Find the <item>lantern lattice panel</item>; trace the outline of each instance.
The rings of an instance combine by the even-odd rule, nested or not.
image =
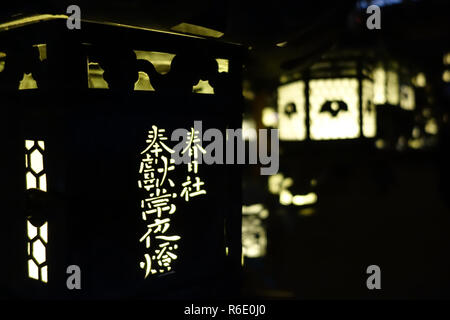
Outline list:
[[[324,79],[312,80],[309,82],[310,90],[310,131],[312,140],[335,139],[349,139],[359,137],[358,79],[343,78],[342,79]]]
[[[279,132],[281,140],[304,140],[306,137],[305,116],[306,118],[305,105],[305,98],[304,96],[305,84],[302,80],[295,82],[283,85],[278,88],[278,108],[280,128]]]

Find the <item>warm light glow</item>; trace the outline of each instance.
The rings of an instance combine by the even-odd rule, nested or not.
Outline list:
[[[341,79],[330,79],[312,80],[309,82],[310,88],[310,127],[311,139],[315,140],[332,139],[344,139],[357,138],[359,135],[359,130],[358,83],[357,79],[343,78]],[[347,106],[347,110],[335,111],[333,105],[338,105],[338,101]],[[323,109],[330,102],[330,112]]]
[[[450,53],[446,53],[443,58],[443,61],[444,65],[450,65]]]
[[[140,161],[138,186],[142,193],[141,208],[141,216],[147,227],[147,231],[139,237],[139,242],[145,245],[144,261],[140,261],[139,266],[145,271],[144,278],[146,278],[151,274],[162,274],[172,271],[172,262],[177,259],[178,242],[182,238],[177,235],[170,235],[172,219],[177,211],[176,198],[188,202],[193,199],[200,198],[206,195],[205,182],[199,175],[199,152],[203,153],[207,152],[202,148],[199,130],[192,129],[187,132],[185,148],[180,152],[189,156],[190,161],[187,165],[185,181],[180,184],[173,180],[174,171],[178,171],[180,166],[175,166],[175,160],[170,157],[174,151],[167,145],[168,141],[166,130],[153,125],[147,134],[146,145],[140,153],[141,157]]]
[[[278,194],[281,192],[283,179],[284,179],[283,175],[280,173],[268,177],[268,188],[270,193],[274,194]]]
[[[411,86],[403,85],[401,87],[401,91],[400,104],[401,108],[407,110],[414,110],[415,108],[415,95],[414,90]]]
[[[243,256],[250,258],[258,258],[266,255],[267,241],[267,235],[263,220],[267,219],[269,215],[269,211],[265,208],[263,204],[255,204],[248,206],[243,205],[242,210],[243,215],[242,220],[242,250]]]
[[[443,72],[442,79],[445,82],[450,82],[450,70],[447,70]]]
[[[373,74],[374,82],[374,103],[377,104],[384,104],[386,101],[386,74],[384,68],[380,67],[378,67],[374,70]]]
[[[427,120],[425,127],[425,132],[432,135],[436,135],[438,132],[438,126],[436,120],[434,118]]]
[[[35,263],[32,259],[29,259],[28,262],[28,274],[30,278],[34,279],[39,280],[39,269]]]
[[[269,127],[276,127],[278,124],[278,117],[277,113],[274,109],[270,107],[267,107],[262,110],[262,122],[264,126]]]
[[[6,53],[2,52],[0,52],[0,72],[3,72],[5,64]]]
[[[306,106],[304,94],[305,84],[303,81],[297,81],[292,83],[282,85],[278,89],[278,108],[279,130],[279,134],[280,140],[304,140],[306,137],[306,126],[305,124],[306,114],[305,110]]]
[[[48,279],[48,268],[46,264],[46,244],[48,240],[48,223],[46,222],[40,227],[33,226],[29,219],[27,222],[27,243],[28,265],[28,274],[29,278],[35,279],[47,283]]]
[[[27,243],[28,265],[28,277],[34,279],[47,283],[48,281],[48,268],[46,264],[46,245],[48,241],[48,221],[39,227],[34,226],[28,218],[27,221]],[[44,158],[45,142],[41,140],[37,141],[31,140],[25,140],[25,158],[26,162],[25,166],[26,170],[25,180],[26,184],[26,189],[38,189],[44,192],[47,192],[47,183],[44,162]]]
[[[304,216],[309,216],[313,215],[316,211],[316,209],[312,207],[307,207],[309,208],[304,208],[299,210],[299,215]]]
[[[47,191],[47,183],[45,170],[44,165],[44,158],[43,153],[45,149],[45,145],[44,141],[40,141],[26,140],[25,142],[26,178],[26,189],[39,189],[45,192]]]
[[[363,135],[368,138],[375,137],[377,128],[376,117],[376,110],[375,106],[373,102],[373,90],[374,86],[371,80],[363,80],[362,85],[363,85],[362,92],[362,99],[363,121]]]
[[[392,71],[388,71],[387,74],[387,82],[386,86],[387,102],[388,103],[392,105],[398,105],[400,100],[399,93],[400,93],[399,84],[399,77],[397,72]]]
[[[312,192],[305,195],[295,195],[292,199],[292,204],[299,206],[309,205],[313,204],[317,202],[317,195],[314,193]]]
[[[385,146],[385,141],[382,139],[378,139],[375,141],[375,145],[377,149],[383,149]]]
[[[228,73],[229,71],[229,60],[227,59],[216,59],[216,60],[218,64],[218,72],[221,73],[223,72]]]
[[[31,73],[29,74],[24,74],[23,79],[20,81],[19,86],[19,90],[37,89],[38,87],[37,83],[33,77]]]
[[[292,195],[290,191],[286,190],[281,190],[279,198],[280,204],[281,204],[286,206],[291,204],[292,202]]]
[[[214,89],[209,83],[209,81],[204,80],[200,80],[198,84],[194,86],[193,87],[193,91],[194,93],[207,94],[214,94]],[[227,73],[228,71],[228,64],[229,64],[227,59],[216,59],[216,60],[218,64],[218,72],[223,72]]]
[[[426,85],[426,77],[424,73],[422,72],[420,73],[418,73],[417,76],[412,79],[413,84],[417,87],[425,87]]]

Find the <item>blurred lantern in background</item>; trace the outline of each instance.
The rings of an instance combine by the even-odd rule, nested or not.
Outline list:
[[[287,75],[282,78],[283,82],[278,89],[278,105],[280,140],[289,141],[318,140],[334,140],[364,138],[373,138],[376,133],[376,114],[373,104],[373,81],[371,65],[363,56],[355,53],[334,53],[328,55],[305,71],[298,78]]]

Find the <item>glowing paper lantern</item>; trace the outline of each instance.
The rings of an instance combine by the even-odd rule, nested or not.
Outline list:
[[[280,139],[284,141],[318,140],[353,139],[363,137],[370,138],[376,135],[376,115],[373,103],[373,79],[368,71],[355,61],[349,63],[339,58],[332,60],[322,61],[312,66],[304,75],[303,79],[292,79],[278,87],[278,106]]]

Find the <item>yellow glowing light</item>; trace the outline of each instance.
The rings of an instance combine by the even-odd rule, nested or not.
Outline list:
[[[28,262],[28,269],[29,277],[33,279],[39,280],[39,269],[37,265],[36,265],[32,259],[29,259]]]
[[[410,86],[404,85],[402,86],[401,87],[401,92],[400,105],[402,109],[409,110],[414,110],[415,106],[415,96],[414,89]]]
[[[362,130],[364,136],[368,138],[375,137],[377,128],[376,125],[377,124],[376,119],[376,109],[373,102],[373,90],[374,86],[372,82],[368,80],[363,80],[362,84],[363,88],[362,93],[362,99],[363,121],[363,126]]]
[[[46,243],[48,242],[48,224],[46,221],[40,228],[40,236],[42,240],[43,240],[45,244]]]
[[[416,87],[425,87],[426,85],[426,77],[424,73],[422,72],[419,73],[415,76],[412,81],[413,83]]]
[[[292,202],[292,194],[287,190],[281,190],[279,198],[280,204],[285,205],[290,205]]]
[[[37,235],[38,231],[36,227],[32,225],[30,221],[27,221],[27,231],[28,237],[30,240],[35,238]]]
[[[412,131],[412,136],[415,140],[416,139],[420,137],[420,128],[416,126],[415,126]]]
[[[42,282],[47,283],[48,281],[48,277],[47,266],[45,266],[41,268],[41,278]]]
[[[292,199],[292,203],[297,206],[301,206],[313,204],[317,202],[317,194],[316,194],[313,192],[312,192],[305,195],[295,195]]]
[[[2,52],[0,52],[0,72],[3,72],[5,64],[6,53]]]
[[[206,194],[202,187],[205,183],[197,175],[197,164],[198,132],[191,128],[190,135],[185,152],[189,151],[188,155],[193,155],[194,161],[188,164],[188,175],[185,182],[180,185],[184,188],[179,195],[175,191],[175,182],[171,180],[170,172],[175,170],[175,161],[169,157],[174,151],[166,145],[168,138],[165,130],[153,125],[151,130],[149,130],[144,150],[140,152],[142,156],[139,168],[140,178],[137,183],[143,194],[143,200],[141,200],[142,218],[146,222],[147,232],[138,241],[145,244],[146,252],[144,256],[145,261],[139,263],[140,268],[145,271],[144,279],[151,274],[164,273],[172,270],[171,262],[179,257],[175,253],[178,248],[177,242],[182,238],[176,235],[167,235],[171,225],[172,215],[176,212],[177,206],[172,200],[178,196],[187,202],[191,197]]]
[[[377,149],[383,149],[385,146],[385,141],[382,139],[378,139],[375,141],[375,145]]]
[[[108,83],[104,80],[103,76],[104,70],[100,67],[99,63],[88,61],[88,86],[89,88],[98,89],[107,89],[109,88]]]
[[[288,43],[289,42],[285,41],[283,42],[277,43],[276,46],[281,48],[285,47]]]
[[[317,185],[317,180],[316,179],[312,179],[310,182],[311,186],[313,186],[313,187]]]
[[[44,168],[43,163],[43,156],[40,151],[36,149],[36,150],[33,151],[30,156],[31,164],[31,168],[34,172],[34,173],[38,174],[43,171]]]
[[[269,175],[268,182],[268,188],[270,193],[275,194],[279,194],[281,190],[281,187],[284,177],[281,173],[277,173],[277,174],[270,176]]]
[[[39,264],[43,264],[41,263],[45,262],[45,247],[43,243],[39,238],[38,240],[34,241],[32,245],[32,254],[33,256]]]
[[[25,146],[27,150],[30,150],[34,145],[35,144],[33,140],[26,140],[25,142]]]
[[[242,212],[244,215],[247,214],[251,215],[258,214],[262,209],[263,211],[264,207],[262,204],[252,204],[254,205],[246,206],[244,205],[242,208]]]
[[[450,82],[450,70],[447,70],[443,72],[442,79],[445,82]]]
[[[310,127],[311,139],[315,140],[332,139],[347,139],[359,137],[359,129],[358,85],[358,79],[342,78],[344,79],[329,79],[311,80],[309,84],[310,86]],[[322,108],[327,101],[341,101],[347,105],[347,110],[342,110],[335,116],[330,112],[323,112]]]
[[[267,107],[262,110],[262,123],[267,127],[276,127],[278,124],[278,117],[277,113],[274,109],[270,107]]]
[[[172,27],[171,30],[178,32],[190,34],[207,37],[219,38],[223,36],[225,34],[221,32],[210,28],[209,28],[188,23],[181,23],[177,25]]]
[[[221,73],[223,72],[228,73],[229,71],[229,60],[227,59],[222,59],[218,58],[216,60],[218,64],[218,72]]]
[[[292,186],[294,182],[294,180],[292,178],[288,177],[286,178],[284,178],[281,185],[282,187],[282,189],[286,189]]]
[[[227,247],[225,247],[225,252],[227,257],[229,254],[229,248]]]
[[[417,139],[410,139],[408,142],[408,146],[413,149],[420,149],[425,145],[424,140],[423,138],[419,138]]]
[[[27,219],[27,251],[29,260],[28,261],[28,277],[34,279],[47,283],[48,281],[48,269],[46,265],[46,245],[48,241],[48,222],[46,222],[39,228],[33,225],[29,219]],[[26,189],[39,189],[45,192],[47,191],[47,183],[44,164],[44,156],[42,152],[45,150],[45,142],[41,140],[37,141],[31,140],[25,140],[26,178]]]
[[[26,175],[26,188],[29,189],[33,189],[37,188],[37,185],[36,178],[31,172],[27,172]]]
[[[194,86],[193,87],[193,91],[194,93],[207,94],[214,94],[214,89],[209,83],[209,81],[205,80],[201,80]]]
[[[19,86],[19,90],[37,89],[38,87],[37,83],[33,77],[32,74],[24,74],[23,79],[20,81]]]
[[[310,208],[304,208],[299,210],[299,215],[304,216],[309,216],[313,215],[316,211],[316,209],[312,207],[308,207]]]
[[[263,204],[254,204],[247,206],[243,205],[242,210],[243,215],[242,220],[242,252],[244,256],[251,258],[257,258],[266,255],[267,239],[266,229],[262,221],[268,218],[269,212]]]
[[[378,67],[374,70],[373,74],[374,80],[374,103],[377,104],[384,104],[386,101],[386,74],[384,68],[380,67]]]
[[[393,71],[388,71],[387,74],[387,85],[386,89],[387,99],[386,99],[389,104],[395,105],[399,104],[399,77],[397,72]]]
[[[436,120],[434,118],[427,120],[425,127],[425,132],[432,135],[436,135],[438,132],[438,126]]]
[[[446,53],[443,58],[443,61],[444,65],[450,65],[450,53]]]
[[[305,124],[306,114],[305,108],[306,106],[304,93],[305,87],[305,83],[301,81],[291,83],[282,85],[278,89],[278,108],[279,130],[279,134],[280,140],[304,140],[306,137],[306,128]]]

